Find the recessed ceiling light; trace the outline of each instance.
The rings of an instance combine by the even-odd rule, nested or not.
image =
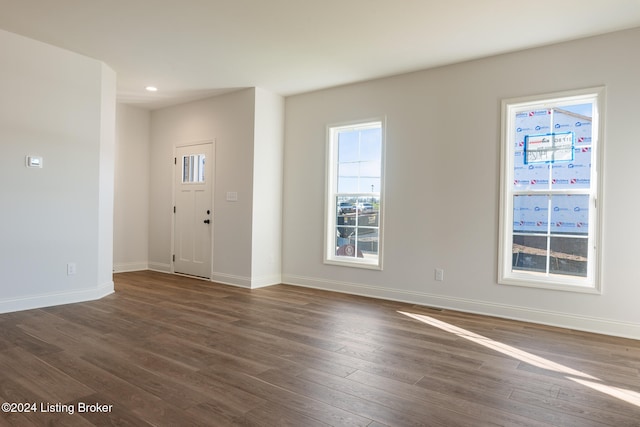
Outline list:
[[[158,88],[154,86],[147,86],[145,89],[150,92],[154,92],[158,91]]]

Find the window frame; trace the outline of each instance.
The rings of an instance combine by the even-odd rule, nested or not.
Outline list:
[[[375,117],[374,118],[329,124],[326,128],[326,153],[325,166],[326,170],[325,189],[325,221],[324,260],[325,264],[376,270],[382,270],[383,260],[383,254],[384,228],[383,224],[384,214],[384,197],[386,138],[386,117]],[[380,188],[378,192],[342,193],[337,192],[338,153],[335,135],[341,130],[369,127],[379,123],[381,131],[381,144],[380,153],[381,157],[380,172]],[[378,219],[378,254],[376,262],[366,258],[340,256],[336,254],[337,241],[336,228],[338,212],[337,199],[339,195],[357,197],[377,197],[379,201]]]
[[[501,155],[501,169],[498,270],[498,284],[597,294],[602,294],[601,266],[602,252],[603,181],[603,160],[605,87],[590,88],[502,100],[501,111],[502,120]],[[515,143],[513,138],[516,132],[515,121],[516,114],[525,110],[549,109],[564,104],[578,103],[582,101],[593,102],[590,185],[589,191],[576,191],[568,189],[555,190],[551,188],[520,191],[514,189]],[[513,269],[513,241],[514,195],[535,194],[544,195],[585,194],[589,194],[589,226],[587,236],[587,273],[585,277]],[[540,236],[552,236],[548,233]]]

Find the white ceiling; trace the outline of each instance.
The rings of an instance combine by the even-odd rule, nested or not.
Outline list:
[[[118,73],[118,101],[153,109],[240,88],[257,86],[284,96],[343,84],[412,71],[634,27],[640,26],[640,0],[257,0],[0,0],[0,28],[104,61]],[[156,85],[160,90],[154,94],[144,91],[146,85]]]

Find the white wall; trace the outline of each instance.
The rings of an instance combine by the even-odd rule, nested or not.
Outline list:
[[[104,64],[101,64],[102,76],[100,98],[98,169],[98,219],[97,223],[98,233],[98,270],[97,279],[99,284],[103,284],[113,291],[113,244],[114,222],[114,192],[115,170],[115,137],[116,115],[116,74]]]
[[[149,201],[150,111],[118,103],[116,119],[116,162],[114,216],[114,272],[138,270],[148,269],[149,233]]]
[[[4,312],[99,298],[113,291],[111,237],[113,218],[113,160],[115,100],[115,74],[101,62],[0,30],[0,51],[2,55],[0,75],[0,145],[2,152],[0,159],[0,198],[2,205],[0,216],[0,311]],[[44,168],[40,169],[25,168],[25,155],[42,156]],[[77,264],[77,274],[66,275],[69,261]]]
[[[213,221],[214,248],[213,253],[213,281],[251,287],[252,220],[253,187],[254,111],[255,89],[247,89],[211,98],[151,112],[149,251],[149,266],[154,270],[171,271],[171,252],[173,172],[174,146],[198,142],[215,141],[215,175]],[[235,203],[226,200],[226,192],[237,192],[238,199]]]
[[[489,314],[640,338],[640,272],[637,268],[635,245],[640,239],[640,230],[634,226],[640,206],[635,189],[640,187],[640,176],[634,173],[640,150],[636,127],[639,95],[640,56],[636,55],[640,40],[640,29],[627,31],[389,78],[286,98],[283,239],[283,282]],[[500,100],[506,98],[595,86],[606,85],[607,97],[604,150],[605,167],[603,295],[595,295],[497,285],[500,126]],[[382,116],[387,116],[386,189],[384,271],[373,271],[322,264],[326,124]],[[445,282],[434,282],[435,267],[445,269]]]
[[[141,256],[144,243],[143,225],[148,225],[148,267],[155,270],[170,272],[172,249],[174,149],[178,146],[213,141],[215,152],[213,203],[213,281],[246,287],[258,287],[281,283],[281,225],[284,98],[257,87],[150,112],[150,121],[143,111],[122,105],[118,109],[118,168],[116,208],[116,266],[122,265],[124,269],[145,269],[135,257]],[[143,220],[146,185],[149,190],[148,224]],[[149,155],[149,163],[136,170],[134,165],[145,152]],[[238,201],[227,201],[227,192],[237,192]],[[131,245],[138,247],[133,256]],[[150,145],[145,145],[145,138],[150,138]],[[151,178],[145,182],[145,173]],[[148,125],[150,135],[145,134]]]
[[[171,245],[173,174],[174,147],[198,142],[215,141],[215,180],[213,192],[213,281],[246,287],[258,287],[281,283],[282,169],[284,101],[282,97],[258,88],[251,88],[203,100],[151,112],[149,251],[149,267],[156,270],[171,271]],[[238,201],[227,201],[227,192],[237,193]]]
[[[253,160],[252,255],[252,288],[281,283],[282,225],[282,190],[283,150],[284,98],[256,87],[255,92],[255,130]]]

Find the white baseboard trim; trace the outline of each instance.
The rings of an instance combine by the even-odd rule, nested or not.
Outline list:
[[[279,275],[273,275],[254,278],[251,281],[251,288],[254,289],[280,284],[282,283],[282,276],[278,274]]]
[[[282,282],[286,284],[345,293],[440,308],[529,322],[608,335],[640,340],[640,324],[612,320],[529,308],[453,297],[379,287],[354,283],[343,282],[293,275],[283,275]]]
[[[246,277],[227,274],[226,273],[214,272],[211,277],[211,281],[222,284],[235,286],[249,289],[252,288],[251,278]]]
[[[0,313],[6,313],[47,307],[96,300],[104,297],[110,294],[114,293],[114,282],[110,281],[95,288],[77,290],[36,295],[22,298],[0,300]]]
[[[252,279],[247,277],[232,275],[224,273],[214,272],[211,279],[202,279],[222,284],[251,289],[255,289],[274,285],[282,283],[282,276],[278,275],[266,276]],[[118,273],[138,271],[149,270],[163,273],[176,274],[181,274],[171,272],[171,265],[167,264],[153,263],[146,264],[142,263],[127,263],[123,264],[114,265],[114,273]]]
[[[127,263],[121,263],[115,264],[114,262],[113,269],[113,273],[117,273],[139,271],[149,270],[149,264],[146,262],[129,262]]]
[[[171,264],[167,264],[154,262],[149,262],[148,264],[148,268],[149,270],[161,272],[166,273],[172,273]]]

